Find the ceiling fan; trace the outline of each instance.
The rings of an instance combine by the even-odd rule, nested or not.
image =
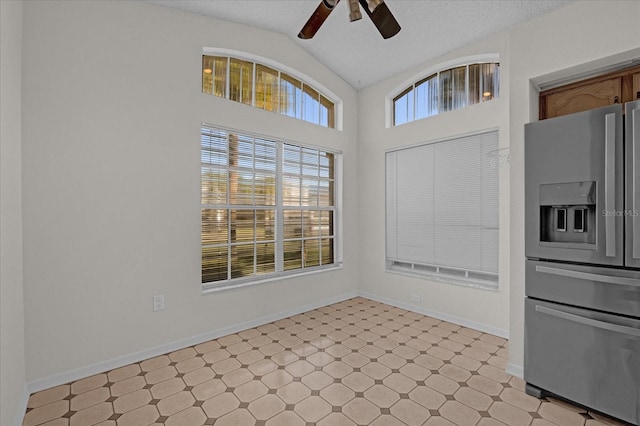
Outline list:
[[[392,37],[402,29],[384,2],[384,0],[348,0],[350,8],[350,21],[352,22],[362,18],[359,5],[361,5],[365,12],[372,21],[384,39]],[[308,39],[312,38],[324,22],[340,0],[321,0],[319,5],[299,33],[298,37],[302,39]]]

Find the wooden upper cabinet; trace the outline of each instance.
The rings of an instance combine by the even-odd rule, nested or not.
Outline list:
[[[640,98],[640,67],[634,67],[629,69],[616,72],[544,91],[540,93],[540,104],[539,119],[543,119],[556,117],[619,103],[623,103]]]
[[[547,118],[550,118],[610,105],[617,103],[622,99],[622,89],[621,78],[615,78],[613,79],[597,82],[550,94],[546,98],[546,106]]]

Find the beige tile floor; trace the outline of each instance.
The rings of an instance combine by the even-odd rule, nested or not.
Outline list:
[[[321,426],[371,425],[378,426],[450,425],[573,426],[619,425],[615,421],[556,400],[538,400],[525,394],[523,381],[504,373],[509,343],[504,339],[398,308],[358,297],[211,341],[33,394],[29,400],[23,425],[77,426],[88,425],[115,426],[160,424],[182,426],[198,425]]]

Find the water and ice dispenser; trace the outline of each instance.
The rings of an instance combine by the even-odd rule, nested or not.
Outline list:
[[[570,248],[570,246],[586,244],[590,245],[595,244],[596,234],[596,182],[591,181],[587,182],[577,182],[540,185],[539,199],[540,203],[540,244],[544,245]]]

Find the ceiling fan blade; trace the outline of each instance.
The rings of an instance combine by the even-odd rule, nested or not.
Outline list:
[[[305,24],[297,36],[302,39],[309,39],[313,37],[332,11],[339,1],[340,0],[322,0],[319,5]]]
[[[387,39],[397,34],[401,28],[392,13],[384,2],[379,5],[373,12],[370,11],[366,0],[358,0],[361,6],[377,28],[384,39]]]

